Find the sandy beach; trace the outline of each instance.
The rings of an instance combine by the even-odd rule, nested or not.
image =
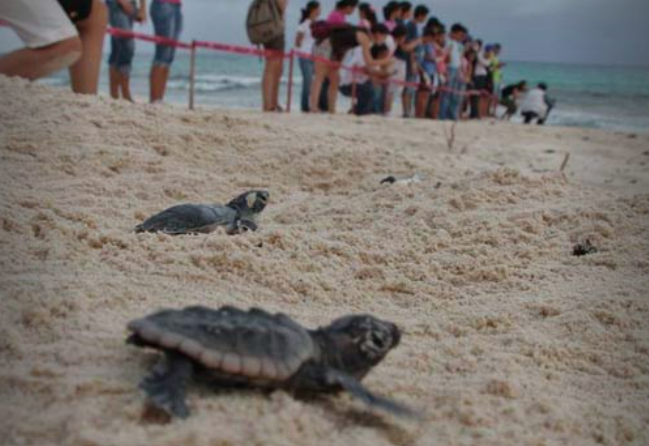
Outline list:
[[[0,437],[5,445],[141,446],[310,445],[649,445],[649,134],[517,125],[498,122],[459,123],[452,150],[445,139],[450,123],[368,117],[266,114],[250,111],[188,111],[176,106],[134,105],[0,77]],[[313,401],[297,400],[285,392],[215,391],[197,385],[189,390],[190,419],[160,425],[143,416],[143,395],[137,386],[158,355],[125,345],[126,322],[164,307],[179,308],[189,304],[255,306],[286,313],[310,328],[347,313],[368,312],[396,323],[404,330],[403,342],[363,381],[370,389],[426,411],[423,421],[406,421],[370,411],[344,394]],[[271,198],[258,232],[229,237],[224,231],[185,237],[134,233],[132,228],[150,214],[181,202],[225,202],[246,189],[270,190]],[[599,252],[581,257],[572,256],[573,245],[589,238]],[[385,176],[409,177],[416,174],[423,180],[410,184],[379,185]],[[558,171],[566,153],[571,155],[563,174]]]

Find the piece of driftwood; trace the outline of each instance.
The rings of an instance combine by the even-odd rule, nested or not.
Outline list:
[[[566,153],[566,154],[560,168],[560,172],[562,172],[564,171],[566,166],[568,162],[570,157],[570,153]]]

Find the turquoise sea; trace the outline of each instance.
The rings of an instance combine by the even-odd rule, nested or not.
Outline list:
[[[649,68],[575,65],[522,62],[509,62],[504,71],[506,83],[525,79],[532,85],[544,80],[550,87],[550,93],[558,102],[547,124],[555,125],[637,131],[649,131]],[[262,71],[262,61],[255,57],[221,54],[204,50],[197,54],[196,103],[202,107],[245,108],[260,109],[260,79]],[[186,104],[188,95],[189,54],[180,50],[172,69],[166,98],[167,102]],[[144,53],[136,55],[132,76],[132,91],[142,102],[148,97],[148,73],[152,56]],[[292,107],[297,111],[301,84],[301,75],[296,62],[294,76],[295,88]],[[42,81],[51,85],[67,85],[67,73],[60,73]],[[108,94],[106,65],[102,70],[101,93]],[[281,97],[286,100],[285,88],[287,84],[288,66],[286,62]],[[340,110],[345,109],[342,103]]]

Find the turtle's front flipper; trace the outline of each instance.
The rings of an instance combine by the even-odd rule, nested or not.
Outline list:
[[[418,418],[422,417],[421,413],[401,404],[384,397],[372,393],[361,384],[358,380],[351,376],[334,369],[327,369],[324,373],[324,377],[325,381],[328,386],[339,386],[356,398],[360,400],[369,407],[379,409],[401,417]]]
[[[151,374],[143,379],[139,387],[146,392],[149,404],[156,408],[161,410],[171,416],[176,416],[182,418],[186,418],[189,414],[189,410],[186,405],[185,401],[186,393],[186,387],[192,376],[193,368],[191,361],[186,357],[174,352],[167,351],[164,358],[155,366]]]
[[[240,234],[244,232],[252,231],[256,231],[258,229],[258,225],[252,220],[248,219],[240,219],[238,218],[231,223],[231,224],[227,226],[226,231],[227,235],[233,235]]]

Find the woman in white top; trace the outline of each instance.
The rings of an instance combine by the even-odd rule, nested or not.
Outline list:
[[[314,42],[311,31],[311,25],[319,16],[321,11],[319,1],[310,1],[302,11],[302,17],[296,33],[295,47],[299,52],[310,54],[312,53]],[[301,109],[304,113],[309,111],[309,98],[314,69],[314,61],[309,59],[301,58],[299,60],[300,68],[302,73],[303,81],[301,100]]]

